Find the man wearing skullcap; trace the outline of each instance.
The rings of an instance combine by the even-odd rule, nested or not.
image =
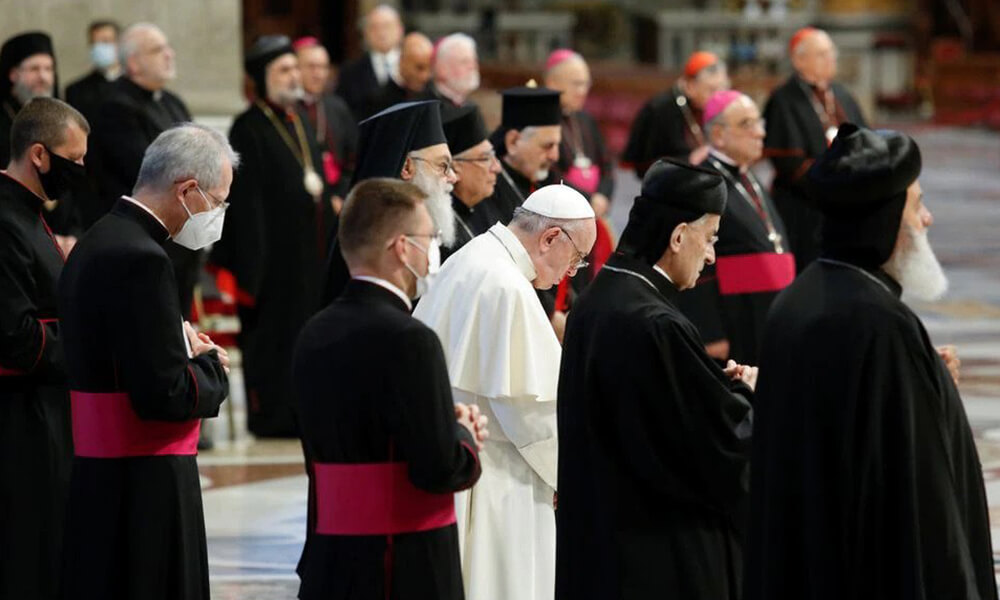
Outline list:
[[[730,362],[724,370],[707,354],[699,333],[677,308],[677,295],[694,286],[703,268],[714,261],[713,245],[727,201],[726,182],[718,172],[667,159],[656,162],[647,172],[615,254],[579,298],[569,316],[559,379],[559,492],[556,597],[562,599],[642,599],[656,597],[715,600],[739,598],[748,479],[753,395],[757,369]]]
[[[83,196],[80,211],[84,227],[88,228],[107,213],[117,200],[132,192],[145,151],[159,134],[177,124],[191,121],[192,116],[182,99],[165,88],[176,77],[175,54],[164,32],[152,23],[136,23],[122,33],[120,43],[123,73],[114,83],[108,97],[100,106],[94,124],[92,160],[88,161],[88,172],[96,185],[97,193]],[[187,249],[169,240],[165,247],[173,265],[182,313],[186,318],[190,316],[194,291],[200,273],[204,252]]]
[[[721,222],[716,247],[716,264],[706,268],[695,288],[679,296],[678,306],[699,330],[710,355],[722,359],[731,358],[742,364],[755,364],[767,311],[775,295],[793,280],[795,273],[794,257],[787,249],[784,226],[767,193],[750,168],[761,156],[766,127],[756,105],[748,96],[733,90],[719,91],[709,99],[704,112],[704,129],[709,141],[709,156],[701,166],[717,171],[727,182],[728,200]]]
[[[9,38],[0,49],[0,169],[5,168],[10,159],[10,134],[13,121],[22,106],[35,97],[51,97],[56,95],[57,89],[54,53],[50,37],[42,32],[27,32]]]
[[[296,433],[291,401],[289,372],[294,341],[302,325],[319,307],[320,284],[336,220],[326,195],[325,183],[321,175],[322,159],[312,128],[297,107],[303,95],[297,58],[288,38],[280,35],[262,36],[246,53],[245,68],[254,85],[256,98],[246,111],[236,117],[228,138],[243,158],[243,166],[235,177],[222,239],[212,247],[211,265],[230,271],[236,279],[238,312],[241,328],[238,340],[242,353],[250,432],[263,437],[294,437]]]
[[[558,158],[559,146],[561,138],[561,112],[558,91],[535,86],[533,81],[527,86],[502,90],[502,116],[500,125],[489,137],[503,166],[494,194],[484,202],[474,218],[477,231],[485,231],[498,222],[508,225],[515,210],[535,190],[555,180],[552,170]]]
[[[501,167],[479,111],[475,105],[468,105],[460,108],[454,108],[443,122],[444,131],[453,159],[454,168],[458,177],[452,195],[452,205],[455,215],[455,242],[442,248],[442,261],[483,231],[476,230],[472,218],[479,204],[493,194]]]
[[[545,85],[560,92],[560,102],[562,113],[559,158],[555,168],[556,176],[565,183],[572,186],[589,198],[598,218],[604,217],[608,210],[614,187],[613,161],[596,120],[583,109],[592,82],[588,65],[581,55],[571,50],[563,48],[551,52],[546,64]],[[598,221],[598,237],[592,256],[588,257],[590,266],[571,281],[575,290],[581,291],[592,279],[611,253],[613,242],[609,229],[603,221]],[[560,285],[565,289],[571,282],[566,282]]]
[[[302,80],[303,96],[300,105],[314,132],[316,144],[321,153],[321,166],[320,173],[326,183],[335,212],[338,212],[348,191],[354,168],[358,138],[357,125],[353,115],[343,99],[329,91],[330,59],[326,49],[315,37],[303,37],[293,43],[299,63]]]
[[[587,199],[569,186],[554,184],[535,190],[516,211],[510,225],[497,224],[470,242],[446,262],[413,314],[433,329],[442,341],[455,402],[478,405],[493,425],[480,457],[484,471],[476,487],[456,498],[466,598],[516,598],[520,600],[549,600],[554,596],[555,524],[553,505],[557,478],[556,389],[561,347],[534,290],[551,288],[564,278],[578,272],[596,238],[594,213]]]
[[[788,44],[789,57],[795,71],[784,84],[774,90],[764,109],[764,116],[768,124],[764,155],[771,160],[775,170],[773,186],[774,202],[787,227],[789,248],[795,255],[799,273],[818,256],[822,216],[809,200],[804,175],[814,161],[827,149],[841,124],[849,121],[864,127],[865,121],[856,101],[845,87],[834,80],[837,72],[837,49],[827,32],[807,26],[795,33]]]
[[[642,108],[634,120],[626,147],[623,154],[623,161],[631,165],[641,178],[652,163],[664,156],[685,160],[691,164],[698,164],[707,157],[708,141],[702,127],[702,112],[709,97],[717,91],[730,88],[725,62],[711,52],[699,51],[690,55],[680,78],[669,90],[651,98]]]
[[[874,598],[886,599],[943,598],[997,599],[997,590],[982,467],[958,388],[958,363],[954,348],[935,349],[918,316],[906,305],[909,300],[931,301],[943,295],[948,283],[926,237],[934,218],[923,203],[920,183],[921,157],[917,144],[907,134],[843,124],[829,149],[807,171],[806,180],[824,218],[820,256],[774,301],[765,330],[755,414],[745,598],[751,600]]]
[[[425,204],[445,246],[451,246],[455,242],[456,226],[450,195],[457,178],[452,165],[452,159],[442,127],[440,105],[436,100],[399,103],[361,122],[357,164],[352,185],[373,177],[390,177],[412,182],[428,196]],[[327,305],[340,295],[349,279],[349,271],[337,241],[330,250],[322,296],[322,305]]]

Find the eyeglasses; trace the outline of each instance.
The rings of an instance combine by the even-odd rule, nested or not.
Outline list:
[[[424,162],[430,164],[439,175],[446,177],[455,173],[452,160],[450,159],[444,162],[436,162],[416,156],[412,155],[409,157],[414,160]]]
[[[205,200],[209,207],[209,209],[215,209],[221,207],[224,213],[229,208],[230,204],[228,201],[220,200],[210,193],[202,189],[196,182],[196,187],[188,190],[195,190],[199,192]],[[173,182],[176,184],[184,182],[188,180],[181,180]]]
[[[476,158],[464,158],[456,157],[451,160],[454,162],[476,162],[487,163],[492,164],[493,161],[497,160],[496,150],[491,150],[483,156]]]
[[[439,231],[433,233],[403,233],[402,235],[406,238],[428,238],[433,241],[436,241],[438,245],[441,245],[441,232]],[[391,248],[392,246],[398,238],[393,238],[389,243],[387,247]],[[409,243],[413,243],[411,239]]]
[[[572,245],[577,254],[576,262],[572,269],[579,271],[589,266],[589,262],[585,260],[587,255],[581,251],[572,238],[561,226],[557,228],[563,233]]]
[[[766,119],[762,118],[753,119],[751,118],[747,118],[735,123],[734,126],[745,131],[749,131],[759,128],[766,131]]]

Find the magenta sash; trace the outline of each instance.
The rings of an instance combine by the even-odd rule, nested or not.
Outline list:
[[[716,270],[720,294],[727,295],[780,291],[789,285],[795,277],[795,268],[794,255],[790,253],[757,253],[717,257]]]
[[[184,455],[196,455],[200,428],[200,419],[177,422],[144,420],[138,417],[132,407],[128,394],[122,392],[108,393],[98,393],[71,391],[73,441],[76,456],[94,458],[119,458],[141,456]]]
[[[601,172],[598,166],[593,164],[586,168],[582,168],[571,165],[567,170],[564,176],[565,182],[576,188],[588,196],[594,194],[597,190],[600,180]]]
[[[316,503],[316,533],[324,535],[389,535],[425,531],[455,524],[454,494],[450,493],[436,494],[417,489],[409,480],[406,463],[402,462],[353,464],[331,463],[314,463]]]

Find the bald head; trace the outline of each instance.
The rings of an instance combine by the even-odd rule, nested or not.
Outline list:
[[[584,58],[575,52],[548,68],[545,74],[545,86],[560,92],[560,103],[564,114],[570,114],[582,110],[591,86],[591,77],[589,68]]]
[[[404,38],[399,63],[399,74],[403,82],[404,87],[410,91],[417,92],[423,91],[431,77],[431,59],[433,51],[433,44],[427,36],[417,31],[409,34]]]
[[[801,78],[811,84],[826,87],[836,76],[838,51],[829,35],[824,30],[813,30],[805,34],[792,50],[791,62],[794,68]]]
[[[399,46],[403,33],[403,26],[398,12],[392,7],[385,5],[378,5],[366,16],[364,24],[364,35],[367,46],[373,51],[381,53],[386,53]]]
[[[121,36],[120,50],[127,77],[141,87],[154,91],[161,89],[176,76],[175,55],[163,31],[158,27],[150,23],[137,23],[126,29]]]

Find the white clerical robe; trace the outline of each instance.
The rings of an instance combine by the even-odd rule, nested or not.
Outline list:
[[[483,476],[470,491],[455,495],[466,597],[472,600],[551,600],[554,596],[555,546],[555,522],[552,502],[557,479],[556,397],[561,348],[531,282],[537,276],[527,251],[512,232],[499,223],[455,252],[444,264],[428,294],[421,298],[414,315],[437,332],[444,346],[455,402],[477,404],[490,419],[490,437],[480,455]]]

